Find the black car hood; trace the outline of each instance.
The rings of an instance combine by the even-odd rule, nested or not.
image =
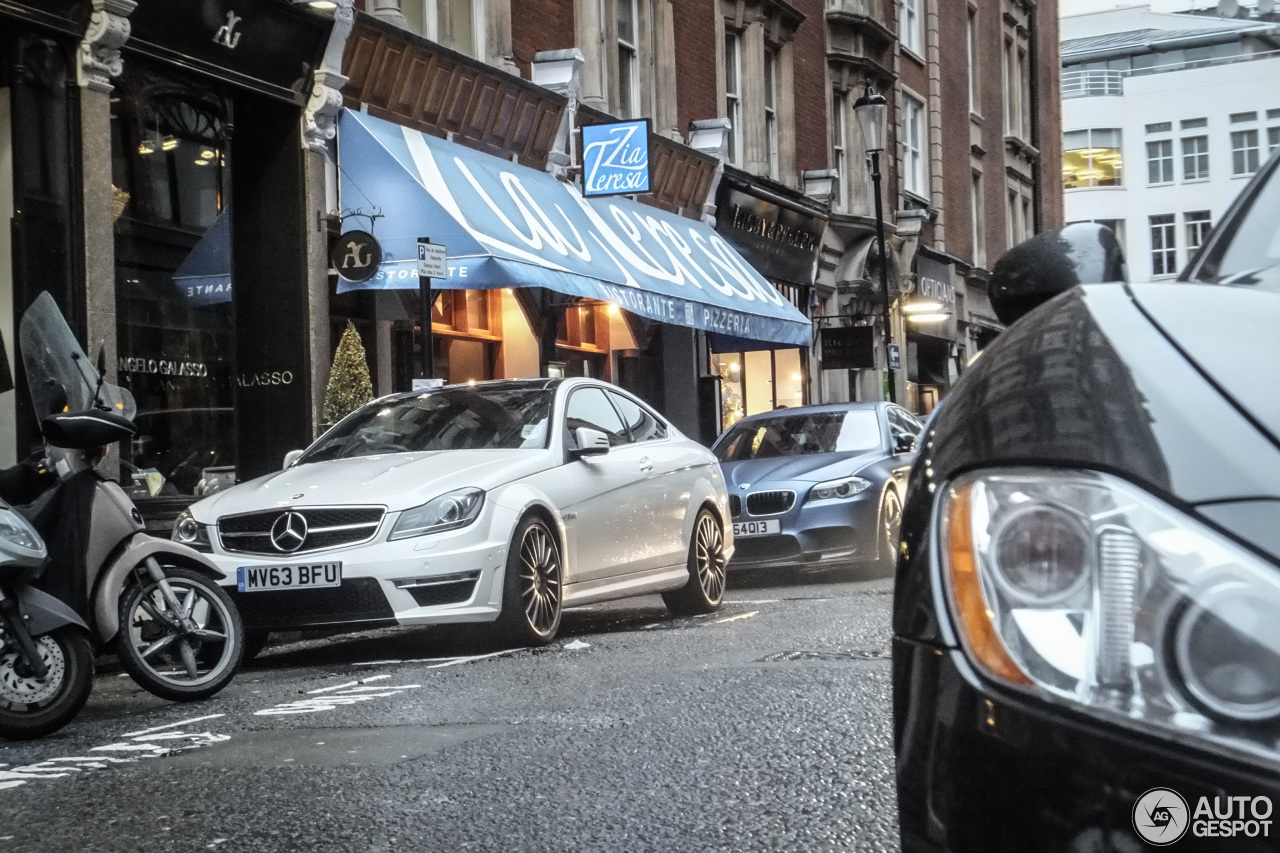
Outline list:
[[[1165,284],[1133,285],[1131,291],[1140,308],[1190,362],[1276,444],[1280,446],[1280,296],[1276,292],[1248,287],[1197,284]]]
[[[770,482],[795,481],[819,482],[849,476],[885,456],[884,450],[863,453],[823,453],[773,457],[761,459],[722,462],[721,467],[730,491],[744,484],[752,485]]]
[[[1275,440],[1277,391],[1280,386],[1280,358],[1265,355],[1275,348],[1276,327],[1265,333],[1253,326],[1274,323],[1280,295],[1217,286],[1172,284],[1132,287],[1116,284],[1076,287],[1020,319],[983,353],[947,396],[931,422],[920,458],[912,473],[912,487],[945,481],[967,468],[1028,464],[1088,468],[1113,472],[1180,503],[1195,504],[1252,498],[1280,498],[1280,447]]]

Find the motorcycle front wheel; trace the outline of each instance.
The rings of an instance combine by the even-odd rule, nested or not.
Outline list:
[[[63,727],[75,717],[86,703],[92,688],[94,672],[92,643],[82,630],[65,626],[33,639],[37,650],[48,671],[44,679],[37,679],[26,671],[25,663],[14,643],[6,642],[0,645],[0,737],[16,740],[36,738],[49,734]]]
[[[159,583],[147,577],[144,583],[132,582],[121,597],[120,632],[116,641],[116,651],[123,667],[139,685],[156,696],[176,701],[194,701],[212,696],[229,684],[240,667],[244,651],[243,629],[238,612],[227,594],[213,581],[197,572],[178,567],[165,566],[163,572],[179,611],[173,610]]]

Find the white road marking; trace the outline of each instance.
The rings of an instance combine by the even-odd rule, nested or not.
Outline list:
[[[781,600],[776,599],[750,600],[726,599],[724,603],[730,604],[759,605],[777,603]]]
[[[121,737],[134,737],[151,733],[206,720],[224,717],[226,714],[218,713],[189,719],[165,725],[128,733],[126,733]]]
[[[360,681],[352,681],[341,684],[325,687],[314,690],[307,691],[308,695],[330,692],[358,685]]]
[[[579,650],[589,648],[591,645],[580,640],[575,640],[562,646],[565,650]]]
[[[761,611],[750,611],[750,612],[729,617],[721,619],[715,620],[713,624],[721,624],[745,619],[753,617]]]

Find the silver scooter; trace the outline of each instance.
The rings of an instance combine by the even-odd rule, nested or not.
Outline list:
[[[142,687],[162,698],[187,702],[212,696],[231,682],[243,659],[243,628],[236,606],[217,583],[223,574],[202,554],[179,543],[146,535],[142,516],[123,488],[95,470],[107,447],[137,433],[132,420],[137,408],[129,391],[103,381],[101,358],[95,370],[75,339],[50,294],[42,293],[24,314],[20,327],[21,352],[36,413],[48,413],[40,423],[46,446],[46,463],[58,476],[59,484],[36,501],[26,512],[49,547],[51,563],[40,584],[81,615],[99,646],[113,647],[123,667]]]
[[[88,626],[70,607],[58,599],[32,586],[47,564],[47,552],[41,537],[27,520],[0,497],[0,737],[11,739],[36,738],[60,729],[78,714],[91,693],[94,672],[93,651]]]

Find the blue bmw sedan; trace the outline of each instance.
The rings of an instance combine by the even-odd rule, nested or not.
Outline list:
[[[741,419],[725,432],[713,446],[728,487],[736,548],[730,569],[834,568],[875,561],[891,569],[898,542],[906,477],[915,456],[915,446],[922,427],[919,421],[902,407],[887,403],[845,403],[782,409]]]

